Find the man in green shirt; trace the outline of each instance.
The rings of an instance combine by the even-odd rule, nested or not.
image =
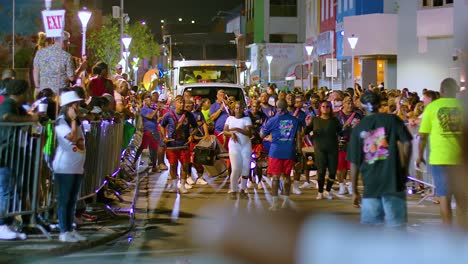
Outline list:
[[[424,159],[424,151],[426,147],[428,138],[430,142],[429,162],[435,186],[435,195],[440,198],[440,213],[444,224],[448,225],[452,224],[451,198],[454,194],[457,204],[457,217],[460,223],[464,223],[466,216],[466,197],[461,188],[457,189],[454,183],[457,177],[463,177],[463,175],[456,175],[450,172],[454,170],[460,163],[460,156],[461,150],[460,143],[462,131],[462,125],[463,113],[461,103],[455,98],[459,88],[455,80],[451,78],[445,78],[440,85],[440,92],[441,98],[434,101],[425,108],[421,122],[419,132],[421,137],[418,152],[418,158],[416,162],[416,166],[426,162]]]

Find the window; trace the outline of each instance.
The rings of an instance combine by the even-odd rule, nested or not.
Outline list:
[[[353,9],[353,4],[354,0],[349,0],[349,9]]]
[[[342,2],[342,0],[338,0],[337,3],[337,14],[341,14]]]
[[[297,17],[297,0],[270,0],[270,16],[275,17]]]
[[[333,18],[334,16],[334,5],[333,1],[335,0],[330,0],[332,1],[330,5],[330,17]]]
[[[269,39],[270,37],[270,43],[297,43],[297,35],[295,34],[270,34]]]
[[[345,13],[348,9],[348,0],[344,0],[344,6],[343,10]]]
[[[453,6],[453,0],[422,0],[421,2],[421,6],[424,7],[429,7],[427,8],[436,7]]]

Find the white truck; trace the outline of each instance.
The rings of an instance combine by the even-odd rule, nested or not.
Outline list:
[[[165,39],[168,39],[169,55],[171,59],[171,88],[175,93],[175,95],[181,95],[187,88],[191,89],[193,94],[196,95],[195,90],[202,89],[206,94],[206,89],[217,90],[223,87],[230,91],[239,90],[235,92],[227,92],[228,95],[235,95],[237,99],[241,100],[245,100],[243,88],[240,84],[239,71],[239,66],[237,62],[237,48],[235,35],[231,33],[191,33],[187,34],[179,34],[166,36]]]

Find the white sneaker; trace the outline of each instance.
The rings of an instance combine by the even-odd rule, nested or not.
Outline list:
[[[162,170],[168,170],[168,168],[165,164],[161,163],[160,165],[159,163],[159,169]]]
[[[312,188],[312,186],[309,182],[305,182],[298,188],[303,189],[308,189]]]
[[[347,187],[348,191],[348,192],[351,196],[353,193],[353,187],[352,182],[349,182]]]
[[[292,193],[296,195],[301,195],[302,193],[300,189],[295,186],[292,186]]]
[[[206,185],[209,183],[201,177],[199,177],[198,179],[197,177],[196,184],[201,185]]]
[[[187,183],[184,184],[184,185],[187,190],[190,189],[194,188],[193,187],[193,186]]]
[[[66,232],[64,233],[60,233],[59,236],[59,241],[63,242],[74,243],[79,242],[79,240],[73,236],[74,235],[70,232]]]
[[[177,180],[172,180],[172,183],[168,183],[167,190],[169,192],[173,193],[177,191]]]
[[[20,240],[25,240],[27,239],[27,235],[24,233],[19,232],[15,232],[16,234],[16,238]]]
[[[262,182],[259,182],[257,185],[257,189],[260,190],[264,189],[263,188]]]
[[[253,189],[254,185],[251,180],[248,180],[247,184],[247,188],[251,189],[252,187]]]
[[[0,228],[0,240],[13,240],[17,238],[17,232],[14,231],[10,229],[10,227],[6,225],[1,225]]]
[[[186,183],[192,185],[196,184],[195,183],[195,182],[191,176],[187,177]]]
[[[86,241],[87,239],[86,237],[81,235],[75,230],[71,232],[70,232],[74,238],[78,240],[79,241]]]
[[[178,189],[181,194],[189,193],[188,192],[186,186],[188,184],[179,184]]]
[[[316,197],[317,200],[319,200],[323,199],[323,193],[321,193],[319,192]]]
[[[338,194],[343,195],[345,195],[347,192],[346,187],[344,183],[340,183],[339,186],[339,190]]]
[[[326,191],[324,191],[323,196],[325,198],[329,200],[332,200],[333,198],[330,192]]]

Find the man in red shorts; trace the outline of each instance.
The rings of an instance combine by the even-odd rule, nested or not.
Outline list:
[[[180,180],[178,187],[180,193],[187,193],[187,188],[191,188],[191,185],[187,184],[186,181],[189,170],[190,159],[191,155],[188,147],[193,138],[189,130],[197,131],[198,127],[196,120],[192,113],[184,110],[185,104],[183,96],[176,96],[175,101],[175,111],[171,109],[164,116],[160,123],[161,127],[161,135],[167,147],[166,155],[169,162],[169,169],[170,179],[172,179],[172,184],[169,189],[173,193],[176,189],[178,179],[177,172],[178,162],[182,163],[182,168]]]
[[[299,151],[300,143],[300,132],[301,127],[298,119],[292,116],[287,110],[287,104],[284,99],[280,99],[277,104],[277,115],[269,119],[261,133],[261,138],[272,133],[272,143],[269,151],[268,170],[268,174],[273,175],[272,187],[273,203],[269,210],[274,211],[278,209],[278,202],[279,182],[280,176],[284,181],[284,200],[282,206],[282,208],[288,207],[291,184],[291,171],[295,164],[296,155]]]

